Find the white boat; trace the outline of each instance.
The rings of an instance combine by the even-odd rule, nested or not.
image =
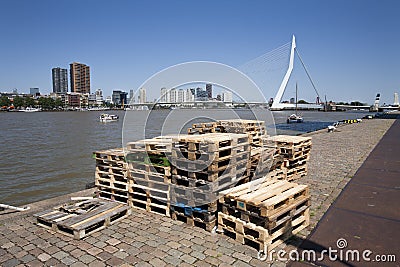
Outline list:
[[[118,115],[110,114],[109,114],[104,113],[100,115],[100,118],[99,118],[101,122],[108,122],[115,121],[119,120],[119,116]]]
[[[296,114],[291,114],[287,119],[287,123],[299,123],[303,122],[303,118],[300,116]]]
[[[296,94],[295,105],[296,103],[295,109],[295,113],[290,115],[287,119],[287,123],[289,124],[290,123],[302,123],[304,121],[302,117],[301,116],[297,114],[297,105],[298,101],[297,96],[297,82],[296,84]]]
[[[19,110],[22,112],[37,112],[41,110],[37,108],[28,107],[23,110]]]

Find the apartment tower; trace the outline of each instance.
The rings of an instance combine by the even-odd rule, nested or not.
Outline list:
[[[68,80],[67,69],[63,69],[63,68],[58,67],[52,69],[52,75],[53,89],[53,93],[65,94],[68,90]]]
[[[70,64],[70,76],[71,88],[71,92],[85,94],[90,94],[90,67],[84,64],[76,62],[74,62]]]

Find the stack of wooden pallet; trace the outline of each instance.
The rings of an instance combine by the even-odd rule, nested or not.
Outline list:
[[[274,143],[277,150],[275,154],[282,158],[283,158],[282,165],[277,164],[274,169],[280,169],[286,172],[286,178],[289,182],[297,179],[303,176],[307,175],[307,163],[309,159],[312,144],[311,137],[292,136],[284,135],[278,135],[267,138],[269,141]]]
[[[255,247],[258,250],[267,253],[293,235],[297,233],[309,225],[310,194],[306,185],[301,185],[283,180],[259,179],[221,192],[221,196],[219,201],[220,209],[218,213],[218,230],[242,243]]]
[[[128,191],[129,180],[128,175],[128,167],[125,161],[124,151],[121,147],[116,149],[112,149],[94,152],[94,157],[96,161],[95,180],[95,185],[97,188],[97,195],[102,198],[116,201],[127,204],[129,196]]]
[[[171,169],[168,157],[171,152],[172,139],[168,138],[159,138],[155,139],[148,139],[127,143],[127,158],[130,182],[128,187],[129,193],[129,199],[128,204],[134,208],[140,209],[168,216],[170,215],[170,193]]]
[[[250,142],[253,146],[257,146],[262,145],[262,139],[266,134],[266,129],[264,121],[254,120],[234,119],[229,120],[221,120],[213,122],[209,122],[197,123],[193,124],[191,128],[188,129],[188,134],[194,134],[217,133],[227,133],[248,134],[250,138]]]
[[[217,200],[218,192],[231,187],[240,181],[248,177],[250,166],[249,162],[250,152],[250,147],[248,135],[242,134],[211,133],[200,135],[183,135],[173,138],[171,161],[172,182],[171,187],[172,218],[184,220],[190,224],[203,224],[205,229],[210,230],[214,227],[216,222]]]
[[[191,128],[188,128],[188,134],[192,135],[195,134],[201,134],[212,133],[223,132],[223,131],[218,122],[204,122],[200,123],[194,123]]]

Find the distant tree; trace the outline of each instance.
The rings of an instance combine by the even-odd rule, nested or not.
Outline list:
[[[367,104],[363,103],[362,103],[358,101],[352,101],[350,104],[350,105],[355,106],[362,106]]]
[[[310,104],[306,101],[304,100],[300,100],[299,99],[298,104]]]
[[[54,99],[50,98],[40,97],[38,101],[39,107],[40,105],[43,110],[50,110],[54,108],[55,107],[55,103]]]
[[[21,96],[17,96],[13,98],[13,103],[14,107],[19,108],[19,107],[23,107],[24,105],[24,98],[20,97]]]
[[[2,96],[0,99],[0,107],[6,106],[8,107],[11,103],[11,102],[7,96]]]
[[[64,107],[64,102],[60,99],[58,98],[56,99],[54,104],[56,105],[54,106],[58,108],[59,107]]]
[[[31,107],[35,105],[35,100],[30,97],[26,96],[25,98],[24,96],[24,107]]]

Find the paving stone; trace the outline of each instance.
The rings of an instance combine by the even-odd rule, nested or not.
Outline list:
[[[103,250],[96,247],[93,247],[87,250],[87,252],[91,255],[95,256],[102,252],[103,252]]]
[[[92,245],[98,248],[103,248],[107,246],[107,243],[103,242],[104,241],[100,241],[95,243]]]
[[[8,260],[2,263],[2,267],[13,267],[21,263],[20,262],[18,259],[13,258],[13,259]]]
[[[162,267],[166,265],[166,263],[160,259],[158,258],[154,258],[150,260],[149,263],[151,265],[155,267],[160,267],[158,266]]]
[[[118,251],[120,250],[116,247],[108,245],[109,246],[104,247],[103,250],[108,252],[112,254],[113,253],[117,251]]]
[[[22,262],[27,263],[28,263],[36,259],[37,258],[30,254],[27,255],[23,256],[21,259]]]
[[[106,265],[105,263],[101,261],[96,259],[97,260],[95,260],[88,265],[90,267],[105,267]]]
[[[252,266],[247,263],[240,260],[238,260],[234,262],[232,266],[237,267],[250,267]]]
[[[148,261],[151,260],[154,256],[149,253],[145,252],[142,252],[135,256],[138,258],[139,258],[144,261]]]
[[[45,263],[46,266],[56,266],[62,263],[58,260],[54,258],[52,258],[47,261]]]
[[[56,253],[51,256],[55,258],[59,260],[60,260],[68,256],[69,256],[69,254],[63,251],[60,251]]]
[[[112,238],[108,240],[105,242],[113,246],[117,245],[122,242],[120,241],[119,240],[115,238]]]
[[[41,253],[37,258],[41,261],[43,262],[47,261],[52,257],[46,253]]]
[[[129,254],[123,251],[119,251],[113,254],[113,255],[118,258],[123,259],[125,259],[128,255],[129,257]]]
[[[118,266],[123,264],[124,262],[123,260],[117,257],[112,256],[109,260],[106,261],[107,265],[112,266]]]
[[[112,257],[112,254],[111,254],[107,252],[104,251],[100,253],[95,256],[103,261],[106,261]]]
[[[164,257],[163,259],[165,262],[174,266],[178,266],[182,261],[178,258],[176,258],[172,256],[169,255],[169,256]]]
[[[252,258],[253,257],[244,254],[242,253],[236,252],[231,255],[236,258],[245,262],[249,262]]]
[[[83,255],[79,257],[78,260],[84,263],[84,264],[88,264],[96,260],[96,258],[94,256],[90,255]]]
[[[206,257],[205,261],[210,264],[213,265],[217,266],[218,265],[222,262],[217,258],[213,257]]]
[[[186,254],[181,257],[179,258],[182,260],[187,263],[191,264],[195,262],[196,260],[196,258]]]
[[[190,255],[200,260],[203,260],[207,257],[201,252],[197,251],[193,251]]]
[[[72,264],[71,267],[86,267],[87,265],[81,262],[76,262]]]
[[[76,259],[71,256],[68,256],[66,257],[62,259],[61,258],[61,262],[67,265],[71,265],[77,261],[77,259]]]

